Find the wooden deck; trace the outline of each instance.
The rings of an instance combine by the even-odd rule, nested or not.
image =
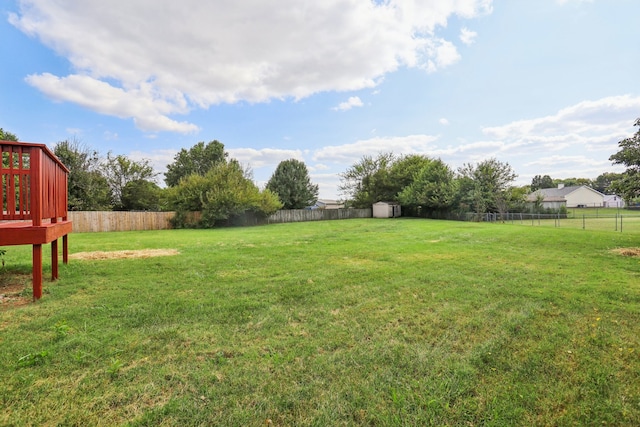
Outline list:
[[[69,171],[44,144],[4,141],[0,141],[0,197],[2,201],[0,220],[0,246],[23,245],[33,245],[33,297],[35,301],[42,297],[42,244],[51,243],[52,280],[58,278],[58,238],[63,238],[63,263],[68,261],[68,235],[72,230],[72,223],[67,219],[68,185],[67,181]]]

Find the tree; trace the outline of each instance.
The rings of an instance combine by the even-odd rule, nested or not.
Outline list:
[[[612,183],[611,188],[625,200],[628,204],[635,199],[640,196],[640,118],[638,118],[633,125],[639,127],[638,131],[631,137],[619,141],[618,145],[620,149],[618,152],[610,156],[609,160],[616,164],[621,164],[627,167],[621,178]]]
[[[75,140],[65,140],[57,143],[54,149],[54,153],[69,170],[68,183],[68,210],[111,210],[111,192],[107,181],[100,171],[100,162],[97,151],[92,150]]]
[[[277,211],[282,205],[275,194],[266,188],[262,193],[247,175],[247,173],[235,159],[230,161],[218,163],[203,176],[195,173],[183,178],[178,185],[169,189],[169,196],[178,218],[184,218],[187,212],[202,212],[201,220],[195,225],[201,227],[212,227],[221,223],[229,224],[234,219],[247,212],[260,216],[267,216]],[[183,226],[188,224],[177,224]]]
[[[162,190],[156,183],[143,179],[128,181],[122,189],[122,193],[120,201],[120,206],[122,210],[151,211],[159,211],[163,210],[162,201]]]
[[[394,192],[395,187],[390,180],[389,169],[396,157],[391,153],[381,153],[375,158],[368,156],[363,156],[358,162],[353,165],[345,172],[340,174],[341,183],[339,187],[340,192],[348,197],[352,206],[358,208],[366,208],[379,201],[394,201],[396,196]]]
[[[547,188],[551,188],[555,187],[552,178],[548,175],[541,176],[536,174],[532,180],[531,186],[530,188],[532,192],[541,189]]]
[[[14,134],[4,130],[3,128],[0,128],[0,140],[17,142],[19,141],[18,137]]]
[[[593,188],[598,191],[604,194],[611,194],[611,187],[614,182],[623,178],[623,174],[619,173],[605,172],[597,177],[593,182]]]
[[[459,176],[459,202],[461,207],[469,207],[479,214],[487,212],[499,212],[503,213],[499,208],[507,205],[503,202],[507,199],[507,192],[510,184],[517,176],[509,164],[501,162],[493,158],[481,162],[476,165],[470,164],[466,164],[458,170]]]
[[[188,150],[183,148],[178,152],[174,158],[174,162],[168,165],[165,174],[165,183],[170,187],[177,186],[181,179],[193,174],[204,176],[211,168],[220,163],[225,162],[228,155],[224,150],[224,145],[216,140],[214,140],[206,144],[200,141]]]
[[[103,164],[101,169],[110,187],[112,199],[112,204],[116,210],[120,210],[124,209],[123,196],[123,189],[131,182],[144,180],[145,181],[151,181],[156,175],[149,161],[145,159],[138,162],[129,159],[123,155],[118,155],[114,156],[109,152],[106,160]]]
[[[523,212],[527,211],[527,197],[530,192],[529,186],[512,186],[507,190],[508,194],[507,200],[508,204],[507,209],[512,212]]]
[[[565,187],[584,186],[592,187],[593,183],[591,179],[587,178],[583,178],[569,177],[571,178],[558,179],[554,179],[552,188],[556,188],[560,185],[564,185]]]
[[[265,187],[278,196],[283,205],[283,209],[302,209],[312,205],[316,202],[319,191],[319,186],[311,183],[307,168],[304,162],[294,159],[289,159],[279,163],[276,169]]]
[[[443,212],[449,209],[452,205],[454,201],[456,192],[456,183],[453,170],[441,160],[431,160],[420,169],[418,173],[414,175],[412,182],[405,186],[398,196],[399,201],[404,205],[411,207],[419,207],[427,211]]]
[[[391,187],[390,192],[393,193],[389,201],[395,201],[396,196],[404,190],[408,186],[413,183],[415,178],[421,170],[433,162],[428,156],[416,154],[411,154],[407,155],[404,155],[397,159],[395,159],[391,165],[389,172],[389,176],[391,183]]]

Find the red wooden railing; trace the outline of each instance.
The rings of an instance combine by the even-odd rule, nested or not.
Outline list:
[[[66,219],[68,198],[67,177],[69,171],[45,145],[0,141],[0,145],[2,186],[0,192],[2,199],[2,220],[31,220],[34,226],[38,226],[45,220],[56,222],[56,219]]]
[[[0,220],[0,246],[29,244],[33,244],[33,290],[34,300],[41,298],[42,286],[42,244],[52,242],[52,278],[58,278],[58,250],[57,239],[63,236],[63,262],[68,262],[67,234],[71,232],[71,222],[67,219],[68,189],[67,179],[69,171],[59,159],[43,144],[38,144],[8,141],[0,141],[0,198],[2,202]]]

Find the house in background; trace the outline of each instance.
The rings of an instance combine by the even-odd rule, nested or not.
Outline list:
[[[310,208],[313,209],[340,209],[344,208],[344,203],[339,202],[335,200],[325,199],[318,199],[315,204],[315,205]]]
[[[391,202],[381,202],[383,201],[373,204],[372,209],[372,216],[375,218],[393,218],[401,216],[401,207],[399,204]]]
[[[608,208],[623,208],[625,207],[625,203],[623,199],[619,196],[615,195],[605,195],[604,198],[604,206]]]
[[[532,193],[527,196],[527,202],[532,203],[536,203],[539,199],[543,209],[559,209],[563,206],[567,208],[594,207],[605,207],[605,195],[587,186],[572,186],[566,187],[560,183],[557,188],[552,188],[540,189]]]

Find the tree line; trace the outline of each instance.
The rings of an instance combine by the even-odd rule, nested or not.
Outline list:
[[[264,189],[260,190],[254,182],[251,170],[229,156],[221,142],[214,140],[207,143],[202,141],[187,149],[183,148],[177,153],[164,174],[165,189],[155,183],[156,175],[148,160],[134,161],[122,155],[107,154],[103,159],[98,153],[75,141],[62,141],[55,146],[54,152],[70,170],[69,181],[69,210],[167,210],[176,211],[174,225],[178,227],[207,227],[232,222],[234,218],[250,213],[263,218],[281,209],[300,209],[315,203],[318,195],[318,186],[311,183],[306,165],[295,159],[281,161]],[[192,212],[199,212],[199,217],[193,217]]]
[[[306,165],[302,161],[291,159],[280,162],[263,190],[254,183],[251,170],[229,156],[220,141],[200,142],[188,149],[183,148],[177,153],[164,174],[165,189],[156,184],[157,175],[148,160],[134,161],[125,156],[108,153],[104,156],[76,140],[64,140],[55,145],[54,153],[69,168],[69,210],[176,210],[176,226],[190,226],[207,227],[230,222],[234,218],[247,213],[265,217],[280,209],[300,209],[314,205],[318,196],[318,185],[311,182]],[[453,212],[498,213],[527,211],[526,196],[531,192],[545,188],[556,188],[560,183],[566,186],[587,185],[601,192],[618,194],[629,203],[640,197],[640,129],[634,135],[619,142],[619,151],[610,157],[612,163],[626,165],[625,173],[603,173],[594,179],[580,178],[553,179],[548,175],[536,175],[529,186],[512,186],[517,176],[510,164],[492,158],[475,163],[468,163],[455,170],[439,159],[417,154],[399,155],[389,152],[361,158],[340,175],[339,189],[348,207],[366,208],[379,201],[397,202],[403,205],[405,214],[422,216],[438,216]],[[18,141],[15,135],[0,128],[0,139]],[[189,220],[189,212],[201,212],[197,221]],[[640,118],[633,124],[640,127]]]
[[[105,156],[76,139],[59,141],[53,149],[54,153],[69,170],[68,183],[68,210],[75,211],[114,210],[139,211],[176,211],[175,226],[207,227],[230,222],[236,217],[249,213],[259,216],[267,216],[281,209],[300,209],[314,204],[318,196],[318,185],[312,184],[305,164],[295,159],[291,159],[280,162],[264,189],[260,190],[254,182],[251,170],[229,156],[221,142],[214,140],[208,143],[200,142],[188,149],[182,149],[177,153],[164,174],[165,189],[156,183],[157,174],[148,160],[133,160],[124,155],[116,155],[109,151]],[[0,128],[0,140],[18,141],[17,136]],[[194,220],[190,212],[199,212],[199,216]]]
[[[604,194],[618,194],[629,204],[636,202],[640,197],[640,129],[631,137],[618,142],[619,151],[608,158],[615,164],[624,165],[627,169],[622,173],[604,172],[595,179],[581,178],[553,179],[548,175],[535,175],[530,185],[520,186],[510,185],[518,177],[509,164],[492,158],[474,164],[468,163],[455,170],[440,160],[417,154],[397,156],[392,153],[381,153],[376,156],[364,156],[341,175],[340,189],[347,199],[349,206],[358,207],[367,207],[378,201],[398,202],[403,205],[403,210],[412,215],[440,217],[445,214],[474,212],[479,214],[490,213],[524,212],[528,210],[526,199],[527,195],[537,190],[547,188],[557,188],[560,183],[566,186],[588,186]],[[640,118],[633,125],[640,127]]]

